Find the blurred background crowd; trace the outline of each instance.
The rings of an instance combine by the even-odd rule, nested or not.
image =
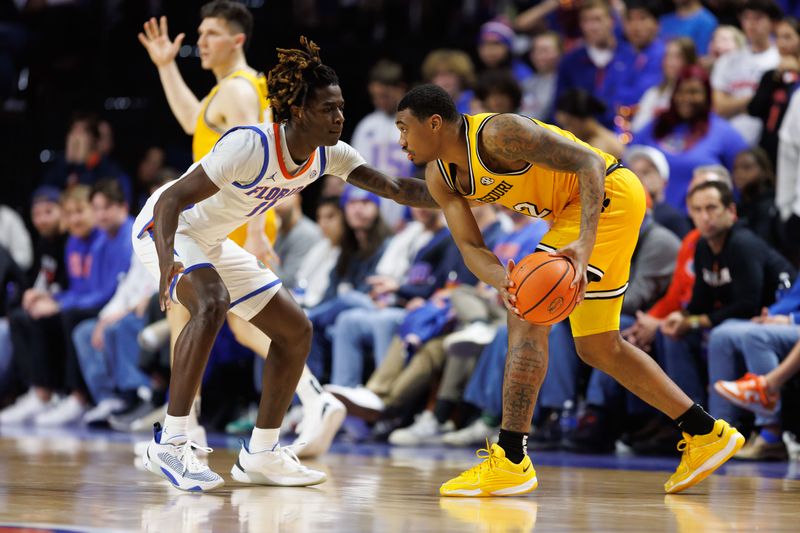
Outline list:
[[[337,70],[346,102],[345,139],[372,165],[396,176],[420,175],[399,148],[393,117],[398,100],[414,83],[431,82],[446,88],[462,113],[515,112],[557,124],[618,158],[637,173],[649,194],[649,210],[642,227],[623,309],[622,335],[649,352],[694,400],[752,434],[739,460],[788,460],[783,431],[796,432],[800,422],[797,372],[800,368],[800,285],[794,284],[800,253],[800,98],[792,97],[800,78],[800,3],[795,0],[612,0],[411,0],[306,0],[291,2],[245,1],[255,20],[246,60],[264,73],[276,62],[275,47],[295,47],[303,34],[319,44],[323,61]],[[154,67],[136,37],[149,17],[167,15],[170,34],[187,33],[175,60],[187,85],[202,96],[214,86],[214,77],[201,67],[197,42],[200,2],[61,0],[0,0],[0,170],[3,180],[0,217],[0,424],[109,426],[120,431],[140,431],[161,416],[169,375],[169,329],[153,295],[157,285],[131,256],[131,220],[153,189],[179,176],[192,161],[191,140],[173,117]],[[504,311],[493,290],[479,283],[464,265],[439,211],[401,208],[327,176],[276,208],[269,262],[308,313],[316,330],[308,367],[350,409],[344,439],[386,439],[394,445],[479,445],[499,425],[507,334]],[[535,415],[530,447],[612,453],[622,445],[639,454],[673,454],[678,437],[668,420],[580,361],[566,322],[552,328],[549,369]],[[246,434],[252,427],[262,359],[237,341],[237,332],[224,328],[204,379],[202,420],[213,429]],[[503,262],[530,254],[547,229],[545,221],[482,205],[474,210],[486,242]],[[292,408],[284,429],[296,432],[303,410]]]

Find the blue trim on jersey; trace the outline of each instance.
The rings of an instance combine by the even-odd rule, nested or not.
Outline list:
[[[151,218],[143,227],[141,231],[137,234],[137,239],[141,239],[145,233],[146,232],[150,229],[150,225],[153,223],[154,219],[155,218]]]
[[[238,299],[230,304],[230,309],[236,305],[267,290],[271,288],[277,284],[281,283],[281,279],[277,279],[257,289]]]
[[[319,163],[320,167],[319,173],[319,177],[322,177],[324,175],[327,161],[326,150],[326,146],[322,146],[319,148],[320,154],[320,159]]]
[[[169,289],[170,298],[175,302],[174,292],[175,288],[180,277],[184,276],[193,271],[200,268],[211,268],[215,270],[214,264],[210,263],[199,263],[184,269],[184,271],[174,276],[171,282]],[[178,251],[175,251],[176,256]]]
[[[215,143],[215,147],[219,142],[229,134],[235,131],[243,129],[248,129],[254,131],[260,135],[263,148],[264,148],[264,161],[260,172],[257,177],[252,183],[245,185],[240,184],[235,181],[231,183],[236,187],[242,189],[248,189],[258,184],[265,174],[268,167],[269,159],[269,144],[265,133],[260,129],[254,126],[238,126],[240,127],[235,127],[229,130]]]

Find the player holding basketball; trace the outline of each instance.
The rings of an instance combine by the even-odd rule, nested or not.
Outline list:
[[[197,459],[192,449],[200,447],[187,438],[188,415],[216,336],[229,310],[254,325],[273,340],[263,373],[263,389],[256,425],[248,446],[243,446],[231,475],[243,483],[292,486],[311,485],[323,482],[326,474],[303,467],[290,449],[279,447],[279,428],[300,377],[310,347],[311,324],[274,273],[226,237],[230,231],[291,195],[297,194],[325,173],[340,176],[351,184],[408,205],[434,208],[435,204],[422,180],[389,177],[365,165],[358,152],[339,140],[344,120],[342,111],[344,103],[335,71],[321,63],[316,45],[301,38],[304,50],[278,50],[279,64],[269,73],[269,92],[277,123],[233,128],[219,140],[212,151],[190,167],[181,178],[162,187],[151,196],[134,224],[133,248],[152,274],[160,278],[161,304],[176,300],[190,310],[191,318],[176,341],[167,415],[162,429],[158,423],[143,459],[148,469],[167,478],[181,490],[206,491],[223,484],[222,478]]]
[[[483,462],[442,485],[439,492],[446,496],[517,495],[535,490],[538,482],[525,446],[536,399],[547,368],[549,326],[535,326],[519,318],[508,271],[484,244],[467,201],[495,202],[521,213],[547,220],[551,226],[538,249],[568,257],[574,265],[579,304],[569,316],[577,350],[584,362],[611,375],[632,392],[672,418],[683,432],[681,464],[665,484],[667,493],[682,491],[705,478],[734,454],[744,444],[744,437],[723,420],[716,420],[688,398],[649,356],[621,338],[619,320],[623,296],[628,285],[630,263],[645,210],[645,194],[637,177],[611,156],[581,141],[567,131],[519,115],[503,114],[460,115],[447,93],[435,85],[424,85],[411,90],[400,102],[396,119],[401,145],[415,164],[427,163],[426,180],[432,196],[442,208],[466,264],[478,278],[498,289],[508,308],[509,345],[503,385],[503,412],[498,444],[484,451]]]

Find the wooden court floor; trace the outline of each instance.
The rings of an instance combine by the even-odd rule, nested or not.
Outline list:
[[[424,531],[447,532],[484,531],[489,532],[658,531],[688,533],[707,532],[800,531],[800,480],[729,475],[712,477],[685,494],[664,496],[662,485],[669,473],[568,467],[536,467],[541,487],[528,497],[481,499],[439,498],[436,492],[440,483],[473,463],[465,452],[436,459],[420,449],[404,450],[392,449],[381,455],[333,453],[309,463],[328,472],[329,481],[315,488],[278,488],[245,486],[232,481],[228,473],[235,458],[234,450],[218,449],[211,455],[211,465],[227,479],[223,489],[205,495],[182,494],[151,474],[135,467],[131,445],[100,439],[80,439],[67,436],[0,436],[0,532],[21,530],[11,526],[38,526],[40,531],[136,531],[181,533],[208,532],[411,532]]]

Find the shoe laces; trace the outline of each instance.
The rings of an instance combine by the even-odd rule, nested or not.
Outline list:
[[[482,462],[466,471],[462,475],[470,477],[476,477],[485,472],[491,471],[499,463],[500,458],[494,451],[489,442],[488,437],[486,440],[486,448],[482,448],[476,451],[475,453],[478,458],[483,460]]]
[[[182,474],[183,476],[187,471],[195,473],[208,469],[207,465],[198,459],[193,450],[194,449],[200,450],[206,452],[207,454],[213,452],[213,448],[201,446],[195,442],[188,439],[185,443],[176,445],[181,448],[179,455],[179,459],[183,465],[184,468]]]

